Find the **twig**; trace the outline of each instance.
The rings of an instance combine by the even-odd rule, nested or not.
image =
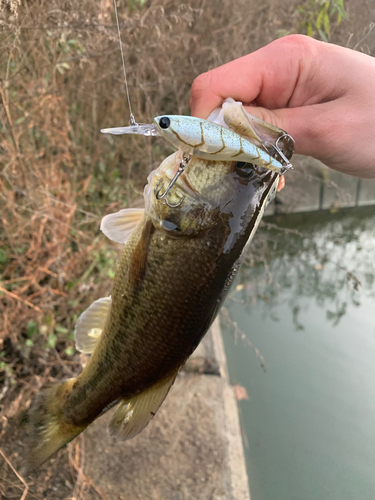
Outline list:
[[[46,189],[41,189],[41,192],[45,194],[46,195],[57,204],[64,206],[67,208],[72,208],[73,206],[58,199]],[[92,213],[80,208],[77,208],[76,211],[88,216],[94,220],[98,220],[99,218],[96,214]]]
[[[53,288],[50,288],[50,291],[55,294],[58,295],[65,297],[67,297],[67,293],[61,291]]]
[[[37,306],[36,306],[30,302],[28,300],[24,299],[0,286],[0,291],[21,302],[27,305],[35,310],[40,313],[42,313],[42,310]]]
[[[58,278],[58,274],[55,273],[44,267],[39,267],[38,270],[39,270],[50,275],[55,278]]]
[[[45,289],[41,289],[43,290],[40,290],[36,292],[29,296],[30,301],[31,300],[40,295],[46,292],[47,290]]]
[[[79,488],[82,492],[85,487],[85,483],[89,485],[99,496],[103,500],[108,500],[106,496],[97,488],[93,482],[83,471],[85,453],[84,450],[84,437],[85,436],[81,435],[81,441],[82,447],[77,442],[75,449],[75,456],[73,459],[73,453],[70,447],[69,452],[69,461],[70,465],[74,468],[78,475],[74,489],[73,496],[76,494],[80,496]]]
[[[1,80],[0,83],[0,95],[3,103],[8,124],[12,139],[16,153],[22,167],[22,175],[25,182],[25,166],[22,158],[21,153],[19,146],[19,144],[15,135],[13,127],[13,123],[8,103],[5,94],[3,86]]]
[[[16,150],[17,154],[21,155],[20,154],[20,153],[17,140],[16,139],[13,128],[13,123],[8,104],[5,94],[5,93],[4,89],[0,81],[0,94],[3,104],[8,123],[12,138],[14,146]]]
[[[244,344],[253,349],[254,353],[260,362],[261,369],[265,372],[267,371],[264,357],[261,353],[259,349],[255,347],[255,346],[246,335],[239,327],[237,323],[231,317],[227,308],[223,307],[220,314],[223,319],[228,324],[233,327],[233,334],[236,343],[238,336]]]
[[[43,217],[47,217],[48,220],[52,221],[57,223],[63,227],[65,227],[78,234],[87,240],[91,238],[86,234],[80,230],[76,229],[69,224],[63,222],[59,219],[47,214],[37,212],[37,211],[17,203],[13,203],[13,206],[21,209],[25,211],[29,212],[35,216],[35,218]],[[30,197],[29,197],[32,201],[34,199]],[[2,199],[6,200],[4,197]],[[12,188],[13,190],[13,185]]]
[[[249,340],[245,333],[239,328],[238,324],[234,320],[233,324],[235,331],[235,335],[239,335],[241,339],[245,344],[247,343],[253,350],[257,358],[259,359],[261,367],[265,373],[267,371],[266,369],[264,356],[261,353],[259,349],[255,347],[253,343]]]
[[[350,271],[345,267],[341,266],[340,264],[334,263],[340,269],[346,272],[347,281],[350,282],[352,282],[354,290],[359,292],[359,288],[362,284],[360,280]]]
[[[87,475],[82,472],[82,476],[87,484],[99,495],[102,500],[108,500],[108,498],[97,488],[93,482]]]
[[[266,222],[262,221],[261,223],[261,227],[264,227],[268,229],[272,229],[274,230],[281,231],[287,234],[295,234],[301,237],[305,237],[306,235],[297,230],[283,227],[281,227],[276,224]]]
[[[365,29],[364,31],[364,35],[356,44],[353,49],[353,50],[357,50],[358,46],[369,36],[375,27],[375,23],[373,22],[371,22],[367,29],[367,34]]]
[[[3,458],[5,461],[7,463],[14,473],[23,484],[24,484],[25,488],[23,492],[22,496],[20,500],[25,500],[26,497],[29,489],[29,487],[28,485],[22,476],[18,473],[9,460],[0,448],[0,453]]]
[[[67,373],[69,375],[73,377],[76,375],[66,366],[66,365],[60,356],[56,348],[54,348],[53,351],[55,355],[55,356],[59,363]]]
[[[25,281],[33,279],[33,277],[31,276],[25,276],[27,277],[22,277],[6,280],[1,283],[4,284],[8,284],[21,281]]]

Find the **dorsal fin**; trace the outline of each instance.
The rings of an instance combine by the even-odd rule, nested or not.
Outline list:
[[[77,321],[74,334],[75,336],[77,350],[86,354],[91,354],[94,350],[104,328],[105,322],[110,309],[111,301],[111,297],[101,298],[92,303],[80,316]]]
[[[102,219],[100,229],[107,237],[113,241],[120,243],[125,243],[140,221],[144,213],[144,209],[130,208],[128,209],[123,209],[116,213],[107,215]]]
[[[144,429],[160,407],[174,382],[178,372],[178,370],[172,374],[172,375],[130,399],[121,401],[109,425],[109,433],[119,440],[126,440],[132,438]]]

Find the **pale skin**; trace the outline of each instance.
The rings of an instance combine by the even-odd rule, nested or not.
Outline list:
[[[250,113],[288,132],[295,139],[295,153],[315,157],[331,168],[348,174],[364,178],[375,178],[375,58],[350,49],[318,41],[302,35],[291,35],[275,41],[257,51],[198,76],[193,82],[190,103],[193,116],[205,118],[228,97],[242,102]],[[278,190],[285,184],[282,177]]]

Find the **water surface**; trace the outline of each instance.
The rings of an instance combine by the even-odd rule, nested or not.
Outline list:
[[[259,231],[257,248],[252,267],[243,267],[225,304],[229,317],[238,324],[234,328],[222,317],[223,333],[231,382],[245,386],[250,400],[240,402],[245,447],[252,500],[375,500],[375,207],[363,207],[332,214],[328,211],[267,218],[268,229]]]

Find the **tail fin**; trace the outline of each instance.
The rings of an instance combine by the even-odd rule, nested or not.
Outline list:
[[[36,396],[28,412],[29,456],[28,470],[33,470],[39,467],[43,463],[55,452],[63,446],[67,444],[85,429],[87,425],[79,426],[66,421],[63,414],[62,409],[76,379],[72,378],[64,382],[55,384],[49,387],[43,388]]]

